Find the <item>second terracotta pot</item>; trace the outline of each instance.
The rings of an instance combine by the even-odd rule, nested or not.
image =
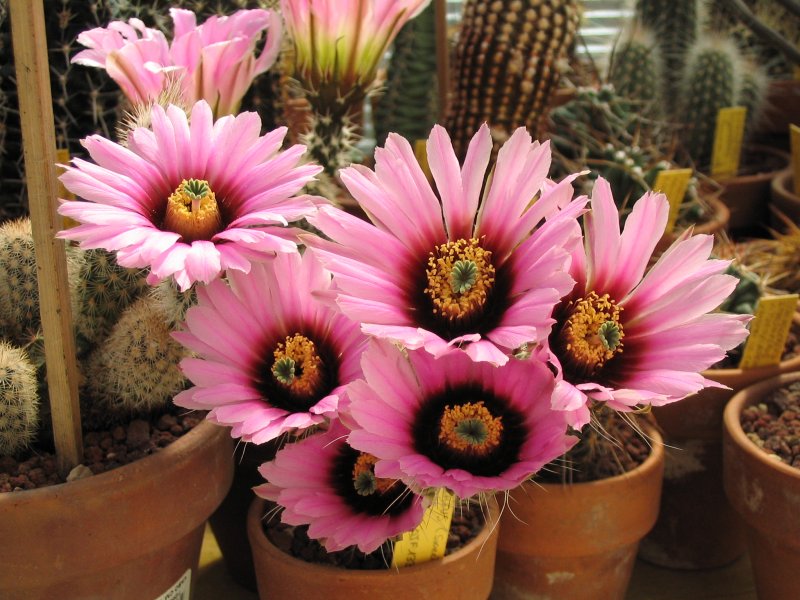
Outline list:
[[[260,600],[322,599],[329,600],[393,600],[403,598],[429,598],[439,600],[487,600],[492,588],[498,532],[499,510],[495,501],[491,501],[487,522],[477,536],[463,547],[442,559],[407,568],[379,570],[350,570],[306,562],[291,556],[274,546],[264,533],[262,524],[266,503],[258,497],[252,504],[248,513],[248,534],[252,548]]]
[[[658,510],[663,470],[664,451],[660,435],[652,431],[652,452],[644,463],[628,473],[591,483],[559,484],[526,484],[512,492],[502,516],[493,599],[502,600],[559,599],[578,600],[623,600],[630,580],[639,542],[655,522]]]
[[[793,173],[791,169],[786,169],[775,176],[771,183],[771,201],[774,208],[782,213],[798,226],[800,226],[800,195],[794,190]],[[774,228],[782,231],[786,231],[786,224],[774,213],[771,217],[771,223]]]

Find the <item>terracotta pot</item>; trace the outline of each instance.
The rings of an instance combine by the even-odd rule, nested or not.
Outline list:
[[[188,588],[196,573],[206,520],[227,492],[233,473],[232,453],[233,445],[228,430],[204,421],[180,439],[155,454],[105,473],[68,483],[29,491],[0,494],[0,540],[0,597],[18,600],[41,599],[102,599],[129,600],[154,599],[173,589],[172,598],[188,598]]]
[[[793,174],[791,168],[787,168],[775,176],[771,183],[771,197],[772,207],[782,213],[797,225],[800,226],[800,197],[794,189]],[[770,220],[772,227],[780,231],[786,231],[786,224],[776,215],[772,213]]]
[[[226,568],[232,580],[243,587],[253,592],[257,591],[256,580],[251,550],[247,535],[247,511],[255,496],[251,488],[265,481],[258,471],[258,467],[268,461],[273,459],[277,450],[277,443],[271,443],[260,445],[242,443],[237,445],[234,455],[234,472],[233,481],[229,491],[220,505],[211,515],[208,520],[219,547]]]
[[[766,105],[764,117],[758,127],[760,133],[771,133],[788,136],[789,124],[800,124],[800,81],[789,79],[784,80],[774,80],[770,82],[767,92]]]
[[[695,234],[706,234],[713,235],[727,231],[730,220],[730,212],[727,206],[718,198],[718,194],[711,194],[713,195],[704,196],[704,200],[709,204],[711,211],[710,217],[706,222],[695,225],[693,230]],[[677,228],[673,232],[665,233],[657,245],[656,251],[665,251],[677,238],[683,232]]]
[[[731,503],[747,524],[747,543],[759,600],[787,600],[798,596],[798,574],[800,570],[800,471],[771,457],[747,438],[740,424],[740,414],[745,407],[761,402],[774,389],[794,381],[800,381],[800,373],[781,375],[748,387],[734,395],[724,412],[723,471],[725,491]]]
[[[739,175],[719,181],[724,187],[719,199],[730,209],[729,229],[735,234],[755,233],[764,234],[762,226],[768,224],[769,214],[770,185],[775,176],[789,165],[789,154],[783,151],[764,145],[750,145],[745,148]]]
[[[288,555],[273,545],[263,532],[262,521],[266,505],[263,499],[258,498],[252,503],[248,515],[248,534],[253,551],[260,600],[283,600],[324,598],[328,600],[374,600],[406,598],[429,598],[439,600],[486,600],[491,592],[497,542],[499,510],[495,501],[491,501],[488,521],[476,537],[462,548],[442,559],[407,568],[382,570],[350,570],[306,562]]]
[[[726,404],[735,393],[752,384],[781,374],[800,370],[800,356],[774,366],[749,369],[723,369],[706,371],[702,375],[727,386],[731,389],[708,388],[699,393],[667,406],[653,408],[653,413],[663,433],[665,442],[665,469],[660,511],[657,522],[640,546],[639,557],[658,566],[682,569],[700,569],[720,567],[732,563],[746,551],[743,524],[728,502],[722,485],[722,417]]]
[[[663,469],[664,453],[660,435],[652,431],[652,452],[644,463],[628,473],[596,482],[568,484],[527,484],[511,493],[508,506],[502,516],[493,599],[502,600],[531,599],[550,600],[623,600],[631,575],[639,542],[655,522],[657,516]]]

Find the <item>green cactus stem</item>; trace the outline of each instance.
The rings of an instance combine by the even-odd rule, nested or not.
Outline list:
[[[39,418],[39,399],[37,388],[36,369],[29,359],[25,351],[0,339],[0,455],[16,455],[29,447],[36,437]]]

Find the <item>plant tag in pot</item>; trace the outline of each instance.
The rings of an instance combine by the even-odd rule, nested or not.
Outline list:
[[[399,541],[395,543],[392,566],[397,567],[411,566],[443,557],[446,549],[450,527],[455,505],[454,494],[443,488],[438,488],[431,504],[426,510],[422,522],[414,530],[404,533]]]
[[[800,194],[800,126],[793,124],[789,125],[790,133],[791,157],[791,165],[793,174],[794,194]]]
[[[747,108],[740,106],[719,109],[717,117],[712,154],[711,177],[720,178],[734,176],[738,171],[741,154]]]
[[[764,297],[759,300],[750,329],[750,335],[747,341],[740,364],[740,368],[749,368],[773,365],[779,364],[794,315],[797,309],[798,299],[798,293],[784,296]]]
[[[670,233],[674,228],[680,208],[684,198],[688,184],[693,172],[692,169],[687,168],[685,169],[670,169],[659,172],[653,186],[653,190],[664,193],[668,199],[670,210],[665,232]]]

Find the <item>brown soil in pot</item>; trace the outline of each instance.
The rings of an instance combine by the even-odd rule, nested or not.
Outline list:
[[[743,430],[748,438],[767,453],[778,458],[787,465],[800,469],[800,382],[795,382],[785,387],[776,389],[759,404],[749,406],[743,409],[740,420]]]

